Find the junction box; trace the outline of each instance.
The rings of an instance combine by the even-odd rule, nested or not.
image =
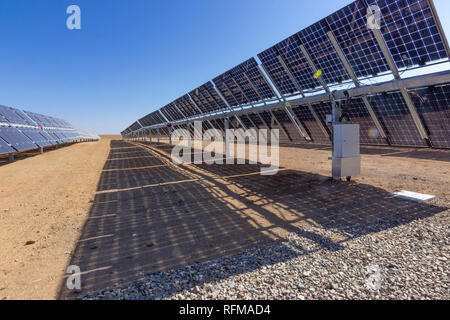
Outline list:
[[[344,177],[350,179],[351,176],[358,175],[360,174],[361,163],[360,150],[360,128],[359,124],[343,123],[333,123],[333,138],[332,175],[333,179],[338,180]]]

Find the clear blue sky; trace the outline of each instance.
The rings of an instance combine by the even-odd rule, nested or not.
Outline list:
[[[0,0],[0,104],[16,107],[59,117],[99,133],[119,133],[135,120],[168,103],[205,82],[283,39],[348,4],[352,0],[226,0],[179,0],[175,1],[133,0]],[[71,30],[66,29],[66,8],[73,3],[81,7],[82,30]],[[434,0],[448,35],[450,28],[450,0]]]

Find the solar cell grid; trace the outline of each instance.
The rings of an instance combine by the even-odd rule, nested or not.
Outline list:
[[[367,20],[366,16],[368,5],[363,1],[356,1],[327,17],[326,20],[332,32],[350,64],[357,77],[373,76],[384,72],[389,71],[389,67],[385,60],[382,52],[376,41],[372,31],[367,26]]]
[[[418,112],[428,132],[430,138],[434,147],[446,148],[450,148],[450,85],[446,85],[426,88],[421,88],[409,91]]]
[[[313,62],[318,69],[322,70],[323,74],[322,77],[327,84],[331,84],[340,83],[346,80],[350,79],[350,77],[346,71],[327,34],[329,28],[324,20],[314,24],[298,33],[301,42],[305,47]],[[310,74],[309,77],[312,78],[314,74]]]
[[[424,139],[422,139],[415,125],[414,121],[404,100],[400,92],[392,92],[384,95],[374,95],[369,97],[373,108],[375,112],[385,128],[390,141],[393,145],[404,146],[428,146]]]
[[[12,148],[0,137],[0,154],[6,154],[15,152],[16,151]]]
[[[16,124],[31,125],[32,123],[28,120],[26,118],[20,111],[16,109],[0,105],[0,113],[8,122]]]
[[[37,146],[28,138],[17,129],[13,127],[0,127],[0,137],[8,143],[13,146],[13,148],[17,150],[18,151],[23,151],[37,148]]]
[[[347,112],[349,118],[351,122],[360,125],[360,141],[362,144],[383,145],[387,145],[387,141],[380,136],[378,130],[367,109],[361,97],[356,99],[352,99],[349,103],[345,105]]]
[[[251,113],[247,114],[247,115],[253,122],[259,129],[267,127],[265,125],[257,114]]]
[[[227,108],[227,106],[220,96],[219,96],[212,83],[208,82],[200,88],[205,91],[204,95],[208,96],[213,102],[212,104],[213,108],[213,111],[221,110]]]
[[[230,72],[243,92],[244,92],[243,97],[246,103],[256,102],[261,100],[259,97],[258,93],[253,89],[252,85],[245,76],[241,67],[239,65],[230,71]]]
[[[247,116],[248,115],[240,115],[239,117],[244,124],[247,128],[254,128],[254,125],[253,124]]]
[[[225,72],[225,73],[214,79],[213,81],[216,85],[216,86],[220,91],[229,104],[233,107],[248,103],[247,99],[243,95],[240,89],[236,84],[233,79],[233,75],[229,72]]]
[[[275,83],[276,87],[281,91],[280,93],[284,95],[288,95],[297,92],[297,90],[295,86],[292,82],[289,76],[286,72],[279,60],[277,51],[275,47],[272,47],[258,54],[258,56],[265,68],[267,73],[269,73]],[[302,53],[300,51],[292,50],[292,46],[290,50],[284,55],[286,63],[292,72],[298,69],[297,65],[298,61],[297,56]],[[290,57],[286,60],[286,54]]]
[[[258,65],[255,59],[253,57],[240,65],[239,66],[245,73],[256,88],[263,99],[269,99],[277,97],[267,81],[262,75],[258,67]]]
[[[438,29],[427,0],[369,0],[367,3],[377,5],[381,8],[381,20],[382,34],[398,68],[404,68],[416,65],[423,65],[427,62],[439,60],[447,57],[443,42],[439,34]]]
[[[313,141],[319,143],[324,143],[329,144],[330,140],[328,136],[325,136],[323,132],[317,122],[310,110],[308,106],[300,105],[301,106],[296,106],[292,108],[293,111]]]
[[[41,129],[27,128],[21,128],[20,131],[31,140],[36,144],[41,147],[44,147],[53,145],[54,143],[51,142],[48,136],[45,136],[40,133]]]
[[[319,103],[317,104],[313,104],[312,107],[316,113],[326,130],[327,130],[328,134],[331,134],[331,130],[330,129],[327,125],[326,119],[326,115],[328,115],[332,114],[332,107],[331,103]]]

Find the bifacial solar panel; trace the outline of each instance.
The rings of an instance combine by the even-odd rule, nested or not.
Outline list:
[[[50,140],[48,136],[45,136],[41,134],[42,130],[33,128],[20,128],[19,130],[33,142],[40,147],[45,147],[49,146],[54,145],[54,142]]]
[[[201,113],[189,97],[188,95],[184,95],[175,101],[175,103],[180,109],[185,114],[189,117],[197,116],[197,115],[201,114]]]
[[[426,141],[422,139],[401,93],[399,92],[393,92],[383,95],[375,95],[369,96],[372,106],[380,121],[384,127],[392,145],[405,146],[426,147],[427,145]]]
[[[26,117],[20,110],[0,105],[0,114],[4,120],[5,118],[9,123],[13,124],[30,125],[35,125],[30,120],[26,118]]]
[[[213,79],[214,84],[221,93],[224,98],[231,107],[239,106],[248,102],[242,93],[242,92],[235,82],[234,82],[232,74],[229,71]]]
[[[351,99],[348,103],[344,104],[349,119],[351,123],[358,124],[360,125],[360,140],[361,144],[378,145],[388,145],[387,141],[383,138],[381,136],[362,99],[358,98],[356,99]]]
[[[251,121],[247,116],[248,115],[240,115],[239,117],[244,124],[248,129],[253,128],[257,129],[255,128],[256,124],[254,125]]]
[[[240,69],[246,74],[259,93],[263,99],[269,99],[276,98],[276,95],[270,85],[262,74],[259,69],[258,64],[254,58],[252,58],[239,65]]]
[[[300,134],[294,123],[292,121],[284,109],[280,109],[278,110],[274,110],[273,113],[276,118],[278,122],[283,128],[288,136],[292,141],[297,143],[304,142],[305,142],[305,140]]]
[[[308,106],[301,105],[299,106],[294,106],[292,109],[295,114],[307,132],[309,136],[313,141],[312,142],[330,144],[330,137],[324,134],[312,113],[311,112]]]
[[[211,82],[208,82],[203,85],[192,91],[189,94],[204,114],[205,113],[209,113],[223,109],[227,108],[226,104],[224,103],[215,90]]]
[[[12,146],[15,150],[20,151],[35,149],[37,148],[37,145],[35,144],[27,137],[14,127],[0,127],[0,137]]]
[[[15,152],[16,151],[12,148],[0,137],[0,155],[11,153]]]
[[[325,19],[299,32],[298,37],[313,61],[314,65],[323,72],[322,76],[325,82],[329,85],[340,83],[350,78],[335,49],[327,33],[329,29]],[[312,74],[308,75],[312,78]]]
[[[389,71],[389,67],[378,44],[372,31],[367,26],[367,17],[366,17],[368,5],[363,1],[356,1],[327,17],[326,21],[329,27],[350,64],[357,77],[361,77],[374,76],[384,72]]]
[[[159,111],[155,111],[153,112],[141,119],[139,119],[139,122],[144,126],[149,126],[163,123],[165,122],[161,116],[160,117]]]
[[[180,113],[173,103],[169,103],[168,105],[164,106],[161,110],[161,111],[170,121],[174,121],[184,119],[185,117],[184,115]]]
[[[380,7],[381,11],[381,30],[388,47],[398,68],[405,68],[417,65],[421,66],[428,62],[448,58],[434,18],[427,0],[368,0],[368,5],[376,5]]]
[[[316,113],[318,117],[319,117],[322,124],[325,128],[330,136],[331,136],[331,130],[326,121],[326,116],[332,114],[332,107],[331,103],[325,103],[321,102],[323,103],[312,104],[312,107]]]
[[[260,129],[266,129],[266,125],[265,124],[257,114],[253,113],[250,113],[246,116]]]
[[[431,140],[433,146],[441,148],[450,148],[450,84],[445,84],[447,85],[410,90],[410,95],[423,122]]]

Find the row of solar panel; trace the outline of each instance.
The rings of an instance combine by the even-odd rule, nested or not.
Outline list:
[[[362,99],[358,98],[352,99],[345,105],[349,121],[360,125],[361,131],[361,143],[369,145],[385,145],[423,147],[427,146],[426,142],[421,137],[415,125],[409,110],[400,92],[396,91],[387,93],[367,96],[387,136],[386,140],[381,136]],[[409,91],[420,117],[431,140],[433,147],[442,148],[450,148],[450,83],[439,86],[414,89]],[[247,128],[279,128],[281,139],[287,142],[306,142],[284,109],[254,113],[249,108],[248,113],[239,115],[240,119]],[[326,115],[331,113],[331,103],[319,103],[310,105],[293,106],[292,110],[298,122],[304,129],[313,142],[329,144],[331,132],[326,123]],[[210,129],[212,124],[215,129],[224,129],[223,119],[220,118],[208,121],[203,121],[204,129]],[[235,121],[230,128],[239,127],[239,122]],[[316,120],[314,113],[321,121]],[[167,135],[167,129],[163,128]]]
[[[447,53],[428,0],[358,0],[320,21],[258,54],[263,68],[279,93],[284,96],[288,96],[323,89],[319,78],[315,77],[313,65],[322,71],[321,79],[330,87],[341,84],[351,79],[332,43],[332,37],[336,40],[357,77],[361,79],[391,72],[372,31],[367,26],[367,10],[370,5],[377,5],[381,10],[381,32],[395,62],[399,69],[411,68],[448,58]],[[160,109],[161,113],[170,122],[187,119],[245,105],[261,104],[277,97],[254,58],[251,59],[226,72]],[[167,122],[157,111],[139,120],[125,130],[123,134],[132,132],[146,126]],[[415,141],[415,145],[423,145],[425,141],[416,142],[416,129],[413,125],[406,130],[393,128],[389,131],[412,132],[412,137],[392,137],[389,142],[401,141],[402,145]],[[391,118],[397,116],[398,110],[402,110],[405,104],[401,96],[397,96],[389,102],[395,103],[385,110],[386,116]],[[424,111],[430,118],[428,122],[435,123],[440,113]],[[449,140],[449,133],[444,131],[445,136],[438,139]],[[417,108],[431,108],[429,104],[423,104]],[[411,122],[403,121],[398,125],[405,126]]]
[[[0,154],[5,154],[36,149],[40,147],[44,147],[53,146],[59,144],[66,143],[83,139],[92,139],[93,137],[87,134],[73,130],[43,130],[38,128],[14,127],[0,127]]]
[[[57,128],[73,128],[67,121],[60,119],[31,112],[29,111],[24,111],[17,109],[5,106],[0,105],[0,122],[16,125],[22,125],[37,126]]]

